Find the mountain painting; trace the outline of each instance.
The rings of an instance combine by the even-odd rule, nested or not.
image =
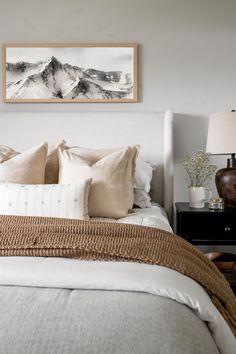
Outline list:
[[[133,44],[126,44],[122,45],[68,45],[62,46],[50,45],[46,46],[6,45],[3,49],[3,87],[5,87],[4,98],[4,102],[137,102],[137,45]]]

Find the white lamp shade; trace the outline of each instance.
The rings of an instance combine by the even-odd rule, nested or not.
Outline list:
[[[236,153],[236,112],[228,112],[224,113],[218,113],[210,115],[207,140],[206,152],[219,155],[227,154],[227,155]]]

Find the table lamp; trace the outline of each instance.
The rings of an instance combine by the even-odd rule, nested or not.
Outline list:
[[[224,199],[225,205],[227,207],[236,207],[236,156],[235,158],[236,150],[236,111],[230,111],[232,112],[218,113],[210,115],[208,130],[207,143],[206,148],[206,152],[213,155],[231,155],[231,157],[227,159],[227,167],[221,169],[217,171],[215,177],[215,181],[218,193],[220,197]]]

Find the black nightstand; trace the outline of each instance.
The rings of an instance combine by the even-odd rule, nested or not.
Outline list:
[[[199,209],[190,208],[188,203],[176,203],[177,223],[177,234],[195,245],[236,245],[236,209],[214,210],[210,210],[206,204],[204,208]],[[236,296],[236,270],[223,273],[235,294]]]
[[[176,203],[177,221],[177,234],[182,237],[186,239],[193,244],[198,245],[236,245],[236,208],[232,209],[218,210],[209,210],[207,205],[203,208],[195,209],[197,208],[190,208],[188,203]]]

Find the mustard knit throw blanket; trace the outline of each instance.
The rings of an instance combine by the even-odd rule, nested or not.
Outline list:
[[[173,234],[160,229],[136,225],[105,222],[85,221],[40,217],[0,216],[0,256],[36,256],[77,258],[89,260],[118,261],[127,261],[145,263],[164,266],[175,270],[192,278],[204,287],[213,302],[228,323],[236,336],[236,299],[228,283],[212,262],[210,261],[192,245],[183,239]]]

